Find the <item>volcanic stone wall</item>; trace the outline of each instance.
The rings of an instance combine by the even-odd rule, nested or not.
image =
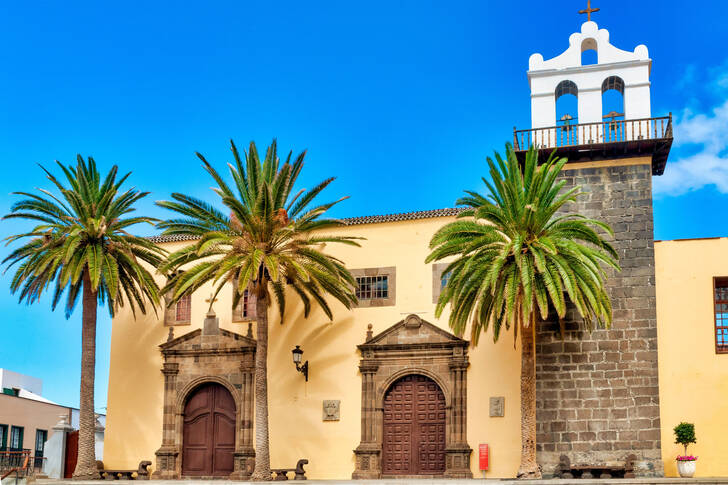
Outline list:
[[[560,324],[556,317],[540,324],[537,337],[537,442],[538,458],[545,475],[553,474],[561,455],[568,456],[572,464],[624,463],[625,458],[633,452],[637,457],[637,476],[662,476],[657,356],[657,342],[651,168],[648,159],[632,159],[636,164],[626,165],[631,161],[606,162],[598,167],[567,169],[560,174],[568,186],[581,185],[585,193],[573,209],[585,215],[609,223],[616,233],[613,242],[619,254],[622,271],[618,273],[611,271],[607,283],[613,307],[613,323],[610,329],[587,331],[573,308]]]

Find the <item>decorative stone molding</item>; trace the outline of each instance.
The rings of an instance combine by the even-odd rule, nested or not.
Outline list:
[[[378,479],[382,476],[383,410],[384,397],[392,384],[402,377],[413,374],[423,375],[433,380],[444,393],[446,404],[446,462],[444,478],[472,478],[470,467],[470,456],[472,451],[467,442],[467,387],[466,371],[469,364],[467,352],[470,343],[412,314],[376,336],[368,332],[366,342],[358,346],[362,356],[359,367],[362,377],[362,417],[361,442],[354,452],[356,456],[353,479]]]
[[[212,382],[222,385],[231,393],[236,405],[236,442],[234,456],[234,470],[229,478],[239,480],[249,478],[254,468],[253,421],[255,340],[220,328],[213,311],[206,316],[204,329],[198,329],[159,345],[164,360],[162,370],[164,378],[163,436],[161,445],[156,454],[155,479],[180,479],[182,467],[181,459],[183,424],[183,410],[188,397],[202,384]]]

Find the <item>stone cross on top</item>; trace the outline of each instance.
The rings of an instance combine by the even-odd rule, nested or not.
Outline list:
[[[596,12],[600,10],[601,9],[597,8],[592,9],[591,7],[590,0],[587,0],[587,9],[579,10],[579,14],[587,14],[588,21],[591,21],[591,13]]]
[[[217,298],[214,298],[214,294],[212,292],[209,297],[204,301],[210,303],[207,315],[210,316],[210,315],[214,316],[215,314],[214,310],[213,309],[213,305],[217,300]]]

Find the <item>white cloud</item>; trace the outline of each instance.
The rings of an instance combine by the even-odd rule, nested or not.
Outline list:
[[[663,175],[654,179],[654,193],[658,195],[675,196],[713,184],[722,193],[728,193],[728,99],[720,105],[712,109],[709,114],[700,113],[696,114],[686,109],[674,126],[675,148],[691,145],[697,145],[698,151],[692,155],[681,157],[674,161],[669,162]],[[726,78],[718,78],[715,82],[719,84]]]

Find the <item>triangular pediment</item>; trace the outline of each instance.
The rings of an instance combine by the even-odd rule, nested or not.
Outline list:
[[[358,347],[363,348],[373,348],[386,346],[429,345],[437,345],[468,346],[467,341],[433,324],[422,319],[415,314],[411,314],[382,332],[370,338],[363,344]]]
[[[167,341],[159,346],[163,353],[179,351],[198,351],[206,349],[237,349],[250,347],[254,348],[256,343],[254,339],[223,329],[218,329],[214,335],[205,335],[202,329],[199,328],[185,334]]]

